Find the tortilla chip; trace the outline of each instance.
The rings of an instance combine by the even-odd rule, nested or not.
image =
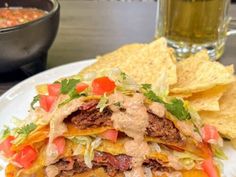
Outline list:
[[[129,55],[133,55],[135,54],[145,46],[147,46],[144,44],[129,44],[124,46],[110,53],[106,54],[103,56],[99,56],[95,59],[97,59],[96,63],[93,64],[83,69],[80,73],[82,75],[87,73],[92,72],[103,69],[109,67],[109,68],[116,67],[121,63],[125,61]]]
[[[192,97],[187,98],[187,99],[190,103],[193,108],[197,111],[219,111],[220,109],[219,103],[219,99],[221,98],[223,94],[226,90],[228,88],[227,85],[222,85],[224,86],[217,86],[208,90],[201,92],[196,93],[191,96]]]
[[[175,50],[172,48],[168,48],[168,51],[172,60],[176,65],[177,61],[177,60],[175,56]]]
[[[185,99],[190,97],[193,95],[190,93],[185,93],[187,94],[183,93],[176,94],[174,93],[170,93],[169,96],[179,98],[184,98]]]
[[[97,70],[102,69],[119,68],[131,77],[138,83],[150,83],[154,85],[157,81],[157,79],[161,74],[164,69],[167,74],[168,83],[173,84],[177,82],[176,70],[176,66],[174,62],[173,56],[170,55],[166,40],[163,38],[155,41],[141,48],[133,45],[131,50],[128,48],[132,46],[126,46],[124,53],[124,48],[119,49],[112,53],[97,59],[99,60],[96,63],[83,70],[80,74],[84,74],[89,72],[93,72]]]
[[[201,110],[200,115],[203,119],[204,123],[210,124],[215,126],[221,134],[230,139],[235,139],[236,137],[236,82],[233,82],[230,86],[230,87],[224,94],[220,100],[220,111],[212,112],[214,111],[202,111]]]
[[[234,74],[234,65],[232,64],[233,65],[226,66],[226,70],[227,69],[229,73]]]
[[[171,88],[170,92],[175,93],[194,93],[206,90],[214,87],[218,85],[223,85],[228,84],[234,81],[234,78],[232,72],[232,67],[226,67],[220,63],[218,62],[210,61],[206,55],[207,54],[203,51],[193,56],[181,61],[177,63],[177,72],[178,82],[174,85]]]
[[[193,55],[188,58],[198,59],[201,58],[199,59],[209,60],[210,61],[211,60],[208,54],[208,51],[206,50],[202,50]]]
[[[231,143],[234,149],[236,150],[236,138],[232,139],[231,138]]]

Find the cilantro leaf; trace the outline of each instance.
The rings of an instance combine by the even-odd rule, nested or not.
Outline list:
[[[122,72],[120,73],[122,80],[126,80],[127,78],[127,77],[126,73]]]
[[[28,124],[18,129],[17,132],[19,134],[23,134],[28,135],[37,128],[36,124],[32,123]]]
[[[180,120],[187,120],[191,118],[190,113],[185,109],[183,101],[179,99],[174,99],[170,102],[172,103],[165,103],[165,106],[167,110],[171,113],[177,118]]]
[[[143,87],[141,88],[147,91],[149,91],[151,88],[152,87],[151,84],[142,84],[141,86]]]
[[[29,134],[37,128],[37,125],[33,123],[29,123],[31,124],[28,124],[20,128],[16,129],[16,131],[17,135],[15,140],[12,142],[17,145],[18,145],[22,143],[28,136]]]
[[[66,94],[67,94],[75,89],[76,84],[80,82],[80,79],[63,79],[61,82],[61,93]]]
[[[119,102],[115,102],[114,105],[118,107],[121,107],[121,102],[117,101]]]
[[[70,98],[69,98],[61,103],[60,102],[59,107],[64,105],[71,101],[72,100],[76,98],[78,98],[82,96],[86,96],[86,93],[82,92],[83,93],[77,93],[76,88],[75,90],[76,85],[80,82],[80,79],[63,79],[61,82],[61,93],[66,94],[68,94]]]
[[[161,99],[162,98],[158,96],[151,90],[147,91],[149,92],[144,93],[144,97],[145,96],[152,101],[157,102],[164,104],[166,103]]]
[[[187,120],[191,118],[190,113],[185,109],[183,101],[179,99],[172,99],[170,103],[164,102],[162,98],[156,95],[154,91],[151,90],[151,84],[142,84],[142,88],[141,86],[144,96],[145,96],[150,100],[156,102],[162,103],[170,113],[174,115],[177,119],[182,120]]]
[[[73,90],[69,93],[70,98],[67,99],[58,105],[60,107],[66,104],[72,100],[76,98],[82,97],[83,96],[87,96],[87,94],[82,92],[83,93],[77,93],[75,89]]]
[[[34,97],[30,105],[32,106],[30,107],[34,110],[35,109],[34,105],[39,101],[39,95],[38,95],[34,96]]]
[[[142,84],[141,87],[143,90],[144,97],[145,96],[150,100],[156,102],[158,102],[164,104],[166,103],[163,101],[161,97],[157,96],[154,91],[151,90],[152,85],[150,84]]]

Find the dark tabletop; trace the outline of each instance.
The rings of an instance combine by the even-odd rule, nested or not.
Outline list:
[[[149,42],[154,39],[155,23],[156,3],[148,1],[144,2],[128,2],[106,1],[91,1],[69,0],[60,0],[61,6],[61,22],[58,35],[52,47],[49,52],[47,68],[50,68],[67,63],[86,59],[95,58],[95,56],[114,50],[124,44],[136,42]],[[236,64],[236,35],[234,36],[230,36],[227,41],[225,53],[221,60],[222,63],[227,64]],[[9,79],[0,78],[0,95],[14,85],[24,79],[24,77],[18,77],[17,79],[13,78]],[[236,17],[236,5],[231,5],[230,14]]]

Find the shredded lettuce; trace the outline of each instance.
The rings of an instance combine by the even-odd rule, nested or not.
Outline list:
[[[202,139],[201,129],[203,125],[202,120],[200,116],[196,110],[191,106],[190,105],[189,103],[185,101],[185,104],[189,113],[191,117],[191,122],[193,123],[194,127],[194,131],[199,134],[199,135]]]
[[[151,150],[155,152],[161,152],[161,148],[158,144],[158,143],[151,142],[153,143],[149,143]]]
[[[83,74],[83,79],[81,80],[85,81],[89,81],[87,82],[91,81],[96,78],[96,72],[92,72],[88,73],[84,75]]]
[[[114,68],[108,71],[105,71],[108,77],[115,81],[117,88],[117,90],[124,92],[131,91],[138,91],[140,88],[138,84],[125,73],[123,72],[118,68]]]
[[[94,150],[100,146],[101,145],[101,141],[102,142],[100,137],[97,137],[91,144],[90,157],[92,157],[93,160],[94,156]]]
[[[97,104],[97,108],[99,108],[99,111],[102,112],[107,105],[108,107],[108,98],[105,93],[100,99],[99,103]]]
[[[83,153],[83,148],[85,148],[84,151],[84,161],[87,167],[92,168],[92,161],[94,157],[94,149],[96,149],[99,145],[100,147],[101,142],[101,138],[97,137],[94,141],[91,137],[87,136],[79,136],[77,137],[69,137],[70,140],[75,143],[78,144],[75,150],[73,155],[78,155]]]
[[[168,74],[166,69],[164,67],[161,72],[161,74],[158,78],[156,82],[156,83],[153,84],[153,89],[156,94],[161,97],[166,97],[169,93],[169,89]]]
[[[15,126],[16,127],[21,127],[25,124],[25,120],[23,120],[19,118],[15,117],[17,116],[12,116],[12,122]]]
[[[227,160],[228,158],[222,149],[222,148],[217,145],[213,145],[213,143],[211,146],[213,153],[215,157],[223,160]]]
[[[10,134],[11,132],[9,127],[5,126],[4,125],[4,129],[1,131],[0,136],[0,142],[4,141]]]
[[[203,159],[195,155],[188,152],[179,152],[175,151],[174,150],[173,155],[178,158],[178,160],[186,170],[190,170],[191,169],[195,166],[196,162],[200,161],[204,160]]]

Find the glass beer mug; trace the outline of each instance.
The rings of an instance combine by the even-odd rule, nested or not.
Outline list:
[[[232,29],[236,27],[236,21],[232,20],[228,13],[230,2],[230,0],[157,0],[157,13],[156,36],[157,38],[162,37],[166,37],[168,41],[168,45],[174,48],[176,52],[177,57],[181,59],[186,57],[203,49],[207,49],[210,56],[213,60],[219,59],[223,55],[225,43],[227,35],[236,34],[236,29]]]

